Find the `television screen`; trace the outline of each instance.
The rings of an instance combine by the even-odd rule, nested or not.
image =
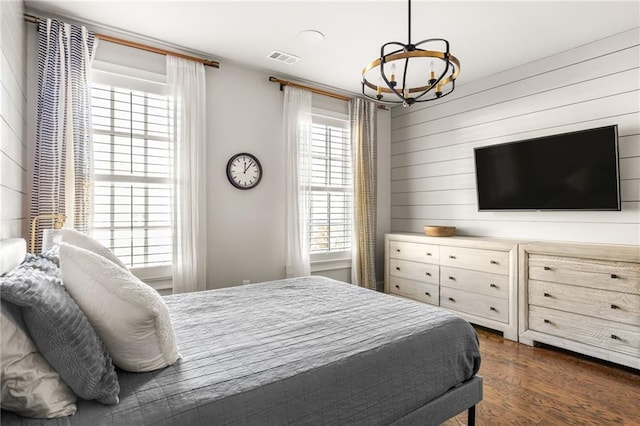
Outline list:
[[[620,210],[619,170],[617,125],[604,127],[496,145],[474,148],[478,207],[479,211],[515,210]]]

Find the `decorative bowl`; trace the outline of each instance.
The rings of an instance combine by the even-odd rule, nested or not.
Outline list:
[[[448,226],[436,226],[426,225],[424,227],[424,231],[427,236],[438,237],[446,237],[453,236],[455,233],[456,227]]]

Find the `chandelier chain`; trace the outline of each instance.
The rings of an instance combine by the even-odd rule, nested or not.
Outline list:
[[[411,0],[408,0],[408,44],[411,45],[411,4]]]

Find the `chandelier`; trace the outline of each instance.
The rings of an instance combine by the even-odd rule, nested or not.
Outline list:
[[[362,72],[362,94],[369,98],[388,103],[402,104],[405,108],[417,102],[424,102],[439,99],[451,93],[455,88],[455,81],[460,71],[460,61],[449,52],[449,41],[442,39],[427,39],[414,44],[411,41],[411,0],[408,0],[408,43],[392,42],[385,43],[380,49],[380,57],[374,60],[365,67]],[[371,82],[376,78],[376,83]]]

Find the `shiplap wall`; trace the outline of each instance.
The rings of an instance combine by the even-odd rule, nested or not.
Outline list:
[[[417,104],[409,108],[392,109],[391,180],[391,232],[421,232],[426,224],[457,226],[459,234],[512,238],[629,244],[640,245],[640,27],[484,79],[459,86],[453,94],[437,103]],[[473,147],[488,145],[602,126],[618,123],[622,204],[622,212],[477,212]]]
[[[26,191],[26,143],[25,139],[26,121],[26,25],[23,19],[24,5],[22,1],[9,1],[1,0],[0,5],[0,238],[25,237],[27,216]]]

